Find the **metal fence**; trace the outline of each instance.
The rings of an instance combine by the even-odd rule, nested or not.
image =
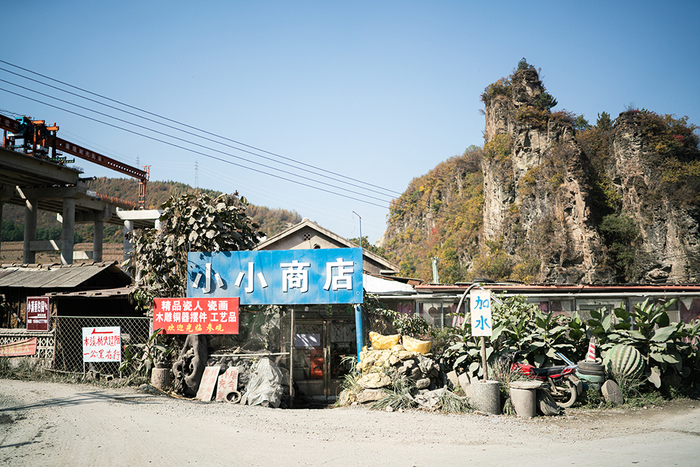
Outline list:
[[[53,368],[60,371],[77,372],[82,372],[88,369],[104,374],[119,375],[119,362],[92,362],[84,366],[83,359],[82,329],[89,327],[120,327],[121,336],[122,356],[124,347],[131,344],[139,344],[146,343],[150,335],[150,318],[144,317],[78,317],[61,316],[54,318],[56,322],[56,329],[54,363]]]
[[[53,361],[54,351],[54,331],[45,332],[37,331],[28,331],[25,329],[4,328],[0,330],[0,345],[10,344],[34,338],[38,339],[36,353],[33,358],[42,360],[42,365],[49,367]]]

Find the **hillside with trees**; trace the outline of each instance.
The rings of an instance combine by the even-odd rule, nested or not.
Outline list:
[[[301,216],[296,212],[283,209],[249,205],[246,212],[267,236],[272,236],[301,221]],[[170,198],[197,192],[202,193],[214,198],[222,194],[221,192],[200,188],[196,189],[186,184],[172,181],[150,181],[147,187],[147,209],[156,209]],[[88,182],[88,189],[100,194],[118,198],[134,203],[138,203],[138,181],[131,179],[98,177]],[[4,205],[2,219],[2,241],[22,241],[24,233],[24,210],[21,206]],[[40,211],[38,218],[37,240],[61,240],[61,225],[56,219],[56,214]],[[92,242],[94,229],[93,224],[77,224],[75,231],[75,243]],[[104,238],[106,243],[123,243],[123,226],[104,225]]]

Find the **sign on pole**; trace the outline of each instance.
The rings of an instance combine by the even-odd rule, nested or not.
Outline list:
[[[26,302],[26,329],[29,331],[49,331],[49,297],[27,297]]]
[[[211,297],[209,298],[158,298],[154,300],[155,304],[153,314],[153,330],[162,329],[167,334],[239,334],[239,298],[221,298]]]
[[[121,362],[121,342],[120,327],[94,327],[82,328],[83,352],[83,362]]]
[[[239,297],[241,305],[330,304],[363,303],[362,272],[362,248],[340,248],[335,249],[283,250],[216,252],[188,253],[188,276],[187,297]]]
[[[491,292],[488,290],[471,290],[470,295],[471,327],[473,336],[492,336],[493,331],[492,326],[491,301]]]

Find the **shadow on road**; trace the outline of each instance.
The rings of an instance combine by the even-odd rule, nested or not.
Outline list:
[[[96,391],[78,393],[64,398],[54,398],[48,399],[32,404],[21,406],[16,406],[0,408],[0,413],[25,410],[55,406],[67,406],[84,404],[88,404],[101,401],[111,402],[125,404],[148,404],[155,396],[145,394],[139,395],[116,396]]]

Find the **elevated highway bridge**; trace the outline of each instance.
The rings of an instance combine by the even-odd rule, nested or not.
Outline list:
[[[135,204],[118,199],[105,197],[89,190],[81,170],[65,165],[65,158],[56,155],[56,146],[91,161],[140,179],[140,202],[145,198],[146,172],[123,164],[55,137],[55,129],[53,133],[53,140],[44,136],[37,146],[37,134],[46,129],[42,121],[36,128],[24,126],[20,129],[19,122],[0,115],[0,127],[4,130],[3,143],[0,147],[0,225],[2,221],[2,205],[9,204],[25,207],[23,258],[23,263],[34,263],[37,251],[61,251],[61,264],[72,264],[74,257],[74,229],[76,223],[94,223],[94,250],[90,255],[95,262],[102,261],[103,228],[105,223],[125,226],[125,233],[134,228],[152,227],[159,216],[158,210],[134,210]],[[62,224],[61,241],[36,241],[38,210],[56,213]],[[13,144],[17,138],[24,139],[24,144],[20,146]],[[125,239],[125,254],[132,250]],[[35,131],[33,143],[29,131]],[[49,157],[49,149],[53,149],[53,154]],[[7,133],[8,129],[19,133]],[[77,256],[84,259],[84,255]]]

